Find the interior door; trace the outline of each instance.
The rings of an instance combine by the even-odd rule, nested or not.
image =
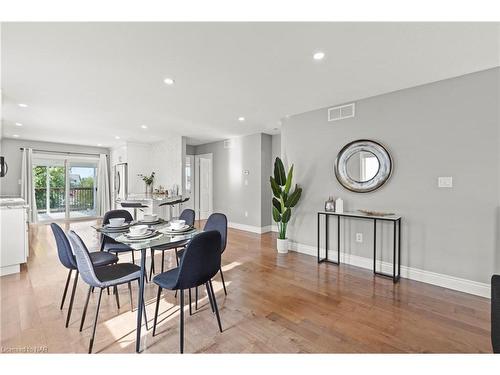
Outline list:
[[[195,155],[195,166],[196,170],[195,177],[195,204],[197,215],[201,220],[207,219],[213,210],[213,181],[212,158],[212,154]]]
[[[185,195],[190,198],[187,202],[183,203],[183,209],[186,208],[195,210],[195,193],[194,195],[195,189],[195,159],[194,155],[186,155],[185,174]]]

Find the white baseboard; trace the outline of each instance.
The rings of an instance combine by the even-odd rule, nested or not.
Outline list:
[[[278,233],[278,226],[276,224],[272,224],[274,225],[271,225],[271,231],[274,232]]]
[[[401,277],[438,286],[463,292],[487,298],[491,298],[491,290],[489,284],[474,281],[424,270],[401,265]],[[341,252],[341,263],[352,265],[362,268],[373,269],[373,259],[358,256]],[[317,257],[317,247],[290,241],[290,250]],[[377,270],[387,273],[392,273],[392,263],[377,261]],[[331,254],[335,257],[336,252],[332,250]]]
[[[271,231],[271,225],[260,227],[243,224],[232,222],[228,222],[228,227],[235,229],[246,231],[254,233],[261,234],[266,233]]]

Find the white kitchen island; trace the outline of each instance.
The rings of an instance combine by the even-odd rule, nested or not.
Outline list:
[[[13,198],[7,197],[5,198],[0,198],[0,226],[1,230],[0,249],[0,276],[16,273],[20,273],[20,265],[27,262],[29,251],[28,232],[29,228],[27,220],[27,207],[23,198]]]

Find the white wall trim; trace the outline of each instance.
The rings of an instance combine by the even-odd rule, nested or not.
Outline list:
[[[474,281],[415,268],[408,267],[401,265],[401,277],[442,287],[484,297],[491,298],[491,290],[489,284]],[[373,259],[358,256],[341,252],[341,263],[343,263],[372,270],[373,266]],[[317,247],[312,246],[290,241],[290,250],[317,257]],[[377,270],[388,273],[392,273],[392,263],[377,261]],[[323,247],[321,250],[324,251]],[[337,252],[332,252],[332,254]]]
[[[232,222],[228,222],[228,227],[235,229],[261,234],[266,233],[271,231],[271,225],[260,227],[243,224]]]

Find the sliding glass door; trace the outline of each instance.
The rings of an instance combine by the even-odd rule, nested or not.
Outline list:
[[[74,158],[67,156],[44,154],[36,154],[33,158],[33,171],[35,195],[39,221],[61,220],[96,217],[96,200],[97,188],[96,181],[98,160],[94,158]]]
[[[96,184],[97,168],[97,164],[78,162],[70,162],[69,173],[69,217],[72,218],[93,217],[97,216],[96,209],[96,192],[97,188]]]

